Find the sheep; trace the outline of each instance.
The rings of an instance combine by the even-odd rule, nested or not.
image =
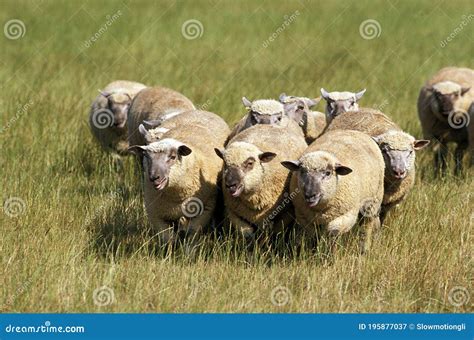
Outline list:
[[[120,155],[126,154],[128,146],[127,137],[127,117],[129,108],[132,100],[139,91],[147,87],[145,85],[137,82],[119,80],[108,84],[103,90],[99,90],[100,94],[96,97],[91,106],[89,117],[89,124],[93,135],[104,149],[109,152]]]
[[[356,111],[359,109],[358,102],[362,97],[366,91],[366,88],[356,93],[350,92],[328,92],[323,88],[321,88],[321,96],[325,99],[327,103],[325,111],[327,123],[328,124],[338,115],[344,112]]]
[[[470,161],[470,165],[474,167],[474,102],[473,102],[470,107],[469,112],[469,116],[470,122],[467,126],[468,132],[468,136],[469,154],[471,159]]]
[[[380,227],[379,211],[383,197],[384,160],[376,144],[368,135],[358,131],[344,130],[337,130],[327,132],[313,142],[298,160],[290,159],[280,163],[292,172],[290,184],[290,192],[298,192],[293,200],[297,219],[301,232],[312,236],[320,226],[329,235],[331,247],[334,251],[335,239],[340,235],[351,230],[361,215],[365,234],[361,248],[364,253],[370,248],[372,231]]]
[[[170,129],[162,134],[159,140],[146,145],[134,145],[129,148],[130,152],[140,155],[143,165],[143,185],[145,206],[149,220],[154,229],[158,231],[161,241],[165,243],[172,243],[181,238],[194,242],[199,239],[204,227],[209,225],[213,216],[218,194],[218,178],[222,168],[222,161],[214,157],[214,146],[222,146],[229,132],[229,128],[206,126],[181,125]]]
[[[162,121],[158,120],[152,124],[140,124],[139,129],[140,134],[141,134],[148,145],[158,140],[169,130],[181,126],[196,126],[200,127],[221,133],[223,131],[229,131],[229,128],[227,124],[222,118],[215,114],[210,112],[197,110],[192,110],[183,114],[176,115],[170,118],[167,118]],[[146,125],[152,129],[147,129]]]
[[[226,144],[235,136],[242,131],[252,126],[259,124],[266,124],[279,125],[285,127],[290,131],[298,135],[304,135],[298,124],[294,120],[290,119],[286,116],[283,104],[273,99],[263,99],[255,100],[252,102],[245,97],[242,97],[242,102],[248,112],[234,127],[228,137]]]
[[[413,188],[415,180],[415,151],[421,150],[429,144],[429,140],[418,140],[403,131],[383,113],[374,109],[361,109],[356,112],[349,112],[343,113],[335,118],[328,126],[326,131],[343,130],[356,130],[367,134],[373,138],[377,143],[383,155],[385,164],[384,195],[380,217],[382,224],[390,209],[402,202]]]
[[[307,146],[302,135],[297,135],[285,128],[277,125],[258,124],[243,131],[234,137],[227,145],[225,149],[216,148],[215,152],[224,162],[222,187],[227,216],[231,224],[250,244],[257,232],[261,232],[274,235],[285,231],[285,227],[293,222],[291,215],[292,207],[287,185],[289,176],[289,172],[278,164],[283,159],[298,157]]]
[[[447,168],[448,143],[456,143],[456,147],[454,156],[455,160],[455,174],[459,174],[462,170],[462,161],[464,153],[468,146],[468,135],[467,128],[470,118],[468,111],[474,100],[474,70],[466,68],[448,67],[442,69],[437,73],[421,88],[418,99],[418,114],[422,127],[424,138],[432,140],[434,143],[433,149],[434,153],[434,167],[436,177],[440,174],[445,175]]]
[[[307,143],[310,144],[322,133],[326,125],[326,117],[324,113],[316,111],[311,111],[311,107],[312,107],[318,104],[321,98],[312,99],[304,97],[287,96],[284,92],[279,97],[280,102],[285,105],[284,106],[285,113],[299,124],[303,131]]]
[[[183,95],[171,89],[162,87],[150,87],[140,92],[133,101],[129,111],[128,120],[128,139],[130,145],[144,145],[146,142],[143,137],[139,132],[139,125],[148,120],[166,119],[178,114],[195,109],[193,103]]]

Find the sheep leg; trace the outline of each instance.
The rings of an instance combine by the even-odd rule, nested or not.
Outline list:
[[[463,144],[458,144],[455,150],[455,155],[454,153],[455,161],[455,175],[460,175],[462,171],[463,165],[463,158],[466,148],[467,150],[467,145]]]
[[[437,178],[440,174],[440,170],[443,177],[446,173],[447,167],[447,162],[448,148],[446,143],[442,141],[438,140],[434,146],[433,148],[434,154],[434,161],[435,175]]]
[[[254,227],[250,224],[243,220],[233,213],[231,211],[227,210],[227,214],[232,227],[236,229],[241,237],[243,237],[245,243],[248,249],[249,248],[253,245],[253,244],[255,240],[255,233],[256,231]]]
[[[169,224],[170,223],[166,221],[161,219],[156,219],[154,220],[153,229],[156,231],[159,238],[162,244],[169,244],[173,242],[174,240],[174,230],[173,226]]]
[[[361,253],[363,254],[367,253],[370,249],[372,244],[373,236],[374,232],[376,232],[379,230],[381,223],[379,216],[375,217],[365,218],[363,224],[364,229],[363,232],[363,236],[361,242]]]
[[[341,234],[343,234],[347,232],[354,226],[357,221],[359,210],[354,210],[349,212],[333,220],[327,224],[327,232],[329,236],[329,252],[330,256],[335,254],[337,244],[337,240]]]

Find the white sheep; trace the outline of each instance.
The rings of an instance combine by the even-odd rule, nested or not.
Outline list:
[[[215,157],[213,147],[222,146],[229,132],[228,128],[211,129],[210,125],[206,128],[190,125],[182,125],[173,128],[161,135],[159,140],[147,145],[136,145],[130,147],[130,151],[140,155],[143,163],[143,173],[144,199],[148,217],[152,225],[159,233],[162,242],[174,242],[180,235],[191,241],[197,240],[204,227],[209,226],[216,206],[218,191],[218,179],[222,166],[222,161]]]
[[[255,232],[260,231],[275,233],[282,231],[293,222],[291,201],[288,200],[288,189],[287,185],[289,174],[287,170],[280,166],[279,161],[290,158],[298,157],[307,147],[303,136],[292,133],[285,128],[277,125],[257,124],[236,135],[227,145],[225,149],[215,149],[217,155],[224,160],[224,168],[222,186],[227,215],[232,225],[248,240],[255,236]]]
[[[455,174],[459,174],[462,169],[462,163],[465,150],[468,148],[469,139],[474,137],[468,137],[468,127],[470,120],[469,108],[474,101],[474,70],[466,68],[450,67],[445,67],[438,72],[421,88],[418,100],[418,113],[425,138],[433,141],[435,175],[446,174],[447,167],[448,143],[454,143],[457,145],[454,155],[456,165],[455,168]]]
[[[133,101],[129,111],[128,120],[128,137],[130,145],[143,145],[146,143],[139,131],[139,126],[145,121],[162,120],[187,111],[196,110],[192,102],[182,94],[171,89],[160,87],[150,87],[140,92]]]
[[[97,140],[104,149],[121,155],[126,154],[128,146],[127,137],[127,116],[131,102],[138,92],[147,87],[143,84],[129,81],[118,80],[111,83],[106,86],[95,99],[92,104],[89,116],[89,122],[92,133]]]
[[[294,202],[297,220],[303,231],[311,236],[319,225],[330,235],[332,245],[336,237],[351,230],[361,215],[366,235],[362,248],[365,252],[370,246],[372,231],[380,226],[379,212],[383,197],[384,161],[377,145],[368,135],[357,131],[343,130],[337,130],[325,133],[309,146],[298,160],[283,160],[282,165],[292,171],[290,191],[297,192]]]

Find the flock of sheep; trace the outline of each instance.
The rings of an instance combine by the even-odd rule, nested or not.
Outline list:
[[[470,117],[474,115],[474,71],[466,68],[447,67],[441,70],[422,87],[418,102],[418,111],[425,139],[419,141],[404,131],[387,116],[376,109],[359,107],[358,103],[365,92],[331,92],[321,89],[321,94],[326,103],[325,113],[311,110],[321,99],[280,95],[279,100],[265,99],[251,101],[244,97],[242,101],[247,112],[231,131],[223,119],[213,113],[197,109],[189,99],[174,90],[127,81],[115,81],[103,89],[92,104],[90,123],[93,134],[104,148],[120,155],[134,153],[140,161],[143,177],[142,184],[147,215],[153,227],[165,243],[183,239],[196,241],[207,227],[214,228],[223,210],[230,225],[251,244],[259,234],[272,235],[294,229],[297,235],[315,235],[322,231],[333,241],[340,235],[349,231],[359,222],[363,228],[362,251],[369,250],[372,232],[380,227],[389,210],[403,201],[415,184],[415,152],[433,142],[435,173],[446,173],[447,142],[456,142],[456,172],[460,172],[464,151],[469,147],[474,155],[474,124],[469,124]]]

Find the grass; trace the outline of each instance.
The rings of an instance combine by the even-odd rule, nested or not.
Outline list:
[[[322,266],[318,252],[308,249],[296,258],[258,250],[249,258],[229,240],[208,240],[206,249],[193,262],[178,253],[166,256],[157,251],[144,214],[139,185],[131,158],[126,161],[124,179],[119,181],[112,159],[97,147],[87,126],[88,108],[98,89],[114,79],[136,80],[151,85],[163,85],[182,92],[197,104],[221,115],[231,124],[237,121],[244,112],[239,98],[277,97],[281,93],[317,96],[320,88],[357,90],[368,88],[361,105],[380,107],[408,132],[422,137],[415,106],[419,89],[428,77],[445,65],[473,66],[473,22],[469,21],[445,48],[440,45],[472,10],[471,1],[365,1],[359,2],[331,1],[195,1],[191,2],[117,1],[1,1],[0,23],[19,18],[27,28],[23,37],[13,40],[0,36],[0,108],[0,158],[2,203],[21,198],[19,211],[5,210],[0,213],[0,311],[7,312],[473,312],[473,299],[457,307],[448,300],[453,287],[462,287],[472,295],[473,265],[473,172],[457,178],[450,175],[440,181],[433,178],[430,150],[419,153],[417,185],[407,200],[386,219],[386,226],[367,256],[358,256],[357,238],[351,233],[331,266]],[[380,37],[364,40],[359,33],[360,23],[372,18],[381,25]],[[192,18],[203,24],[202,36],[189,41],[181,33],[182,24]],[[119,17],[87,48],[85,43],[114,15]],[[94,304],[94,291],[105,285],[107,288]],[[285,16],[295,19],[284,26]],[[282,306],[271,302],[273,295]],[[115,299],[107,301],[112,290]]]

